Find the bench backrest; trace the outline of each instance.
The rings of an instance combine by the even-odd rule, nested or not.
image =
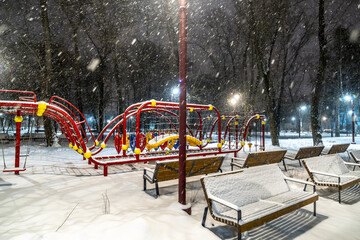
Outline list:
[[[356,150],[358,151],[351,151],[350,154],[356,163],[359,163],[360,161],[360,150]]]
[[[208,196],[215,196],[234,204],[240,207],[260,200],[261,199],[265,199],[270,197],[290,190],[287,184],[284,180],[283,174],[278,166],[274,164],[268,165],[255,167],[233,172],[203,177],[201,181],[206,199],[209,204]],[[208,206],[215,211],[220,213],[228,210],[228,208],[213,202],[213,204]]]
[[[0,133],[0,140],[8,140],[9,138],[9,134],[7,133]]]
[[[309,147],[303,147],[299,148],[299,149],[295,157],[295,159],[302,159],[306,158],[315,157],[320,155],[324,148],[324,146],[313,146]]]
[[[328,173],[339,175],[344,174],[350,172],[349,170],[344,163],[343,159],[341,158],[339,154],[332,154],[330,155],[326,155],[317,157],[309,158],[302,160],[306,169],[308,170],[309,174],[311,174],[310,172],[315,171],[323,172]],[[311,176],[309,177],[313,178],[312,174]]]
[[[244,163],[244,167],[249,167],[263,165],[267,164],[278,163],[283,159],[285,154],[287,150],[278,150],[274,151],[267,151],[251,153],[248,154],[246,159]]]
[[[350,144],[351,143],[347,143],[345,144],[333,144],[329,150],[327,154],[329,154],[342,153],[346,151]]]
[[[213,156],[211,157],[202,157],[191,159],[186,159],[186,175],[187,177],[206,174],[219,172],[224,158],[223,156]],[[158,182],[163,181],[170,180],[178,178],[179,160],[166,160],[162,161],[156,162],[156,165],[154,174],[154,178],[156,178]]]

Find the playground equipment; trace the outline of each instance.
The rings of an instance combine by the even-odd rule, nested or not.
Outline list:
[[[19,97],[18,101],[0,100],[0,113],[16,115],[15,120],[20,119],[22,115],[33,115],[49,117],[59,125],[71,148],[88,160],[88,164],[94,164],[95,168],[102,166],[106,177],[108,172],[108,166],[114,165],[170,159],[177,159],[179,153],[177,149],[179,145],[178,137],[179,117],[179,103],[150,100],[134,104],[127,108],[124,113],[113,118],[95,138],[84,115],[72,104],[63,98],[53,96],[48,103],[44,102],[37,102],[35,93],[27,91],[0,90],[0,93],[23,95]],[[264,113],[255,113],[241,114],[237,113],[227,114],[221,114],[213,105],[187,104],[188,117],[186,138],[187,144],[187,157],[192,157],[233,153],[235,157],[238,151],[246,148],[246,142],[250,150],[252,145],[261,150],[265,150],[264,145]],[[16,131],[16,137],[15,174],[21,171],[18,165],[20,149],[20,131]],[[114,154],[99,154],[114,140]],[[19,127],[22,121],[18,121]]]

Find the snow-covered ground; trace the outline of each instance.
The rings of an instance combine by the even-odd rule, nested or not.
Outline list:
[[[201,222],[205,201],[198,179],[190,179],[187,185],[187,202],[192,205],[192,216],[187,215],[177,202],[177,180],[160,183],[160,197],[155,200],[153,186],[146,192],[142,191],[142,171],[146,164],[138,164],[109,167],[109,177],[102,177],[102,169],[95,169],[84,161],[69,147],[47,148],[34,144],[30,149],[30,156],[27,161],[27,170],[18,176],[11,173],[0,173],[0,240],[65,239],[148,239],[234,239],[236,232],[235,228],[214,221],[208,216],[205,229],[201,226]],[[312,216],[312,204],[248,232],[247,239],[360,239],[360,186],[355,186],[342,192],[343,204],[337,203],[337,189],[319,188],[320,199],[317,205],[317,217]],[[312,146],[312,138],[303,139],[280,139],[281,147],[295,150],[302,146]],[[296,162],[288,161],[289,170],[286,175],[306,180],[306,171]],[[351,142],[351,137],[324,138],[324,143],[328,148],[334,143]],[[4,145],[5,161],[13,162],[14,148],[12,144]],[[360,150],[360,144],[351,144],[349,150]],[[229,158],[224,162],[223,170],[229,170]],[[270,139],[266,139],[267,143],[267,150],[275,148],[270,145]],[[348,155],[343,153],[342,157],[347,160]],[[360,143],[360,136],[355,139]],[[23,152],[28,147],[23,146]]]

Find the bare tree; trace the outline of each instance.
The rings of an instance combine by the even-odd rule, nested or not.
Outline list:
[[[325,81],[326,60],[327,48],[326,50],[327,42],[325,32],[325,26],[326,28],[325,19],[325,11],[324,0],[319,0],[318,9],[318,38],[320,51],[319,58],[317,76],[315,82],[315,86],[312,98],[311,107],[311,123],[313,142],[314,146],[322,144],[322,139],[319,112],[320,102],[322,94],[323,85]]]
[[[49,101],[50,97],[50,86],[52,78],[52,61],[51,50],[50,27],[48,14],[47,0],[39,0],[40,4],[41,14],[41,18],[43,29],[44,36],[45,56],[45,68],[42,72],[42,93],[41,91],[42,96],[45,101]],[[52,123],[50,118],[44,118],[44,127],[46,136],[47,146],[51,146],[53,143],[53,128]]]

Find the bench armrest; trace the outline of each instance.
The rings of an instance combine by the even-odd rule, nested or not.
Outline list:
[[[151,173],[154,173],[154,169],[152,169],[145,167],[144,170],[145,170],[144,173],[148,172],[147,171]]]
[[[311,182],[306,181],[298,179],[297,179],[286,177],[283,178],[287,181],[290,181],[304,184],[308,185],[315,186],[315,184]]]
[[[244,166],[237,163],[231,162],[231,164],[230,162],[231,166],[235,166],[240,168],[244,168]]]
[[[305,185],[304,190],[305,192],[306,190],[306,186],[309,185],[313,186],[313,193],[317,192],[316,191],[316,187],[314,183],[298,179],[291,178],[287,177],[284,176],[284,180],[286,181],[290,181],[303,184]]]
[[[153,178],[155,177],[151,177],[150,175],[148,175],[147,171],[149,171],[153,176],[154,174],[154,170],[149,168],[144,168],[143,178],[147,180],[148,182],[153,183],[154,183],[154,179]]]
[[[358,166],[360,166],[360,163],[356,163],[344,162],[345,165]]]
[[[232,209],[237,210],[235,211],[240,211],[240,208],[236,205],[226,201],[227,200],[222,199],[212,195],[209,192],[208,194],[208,198],[211,200],[221,204]]]
[[[334,174],[328,173],[317,171],[311,171],[311,173],[316,174],[322,175],[326,176],[339,178],[341,176]]]

